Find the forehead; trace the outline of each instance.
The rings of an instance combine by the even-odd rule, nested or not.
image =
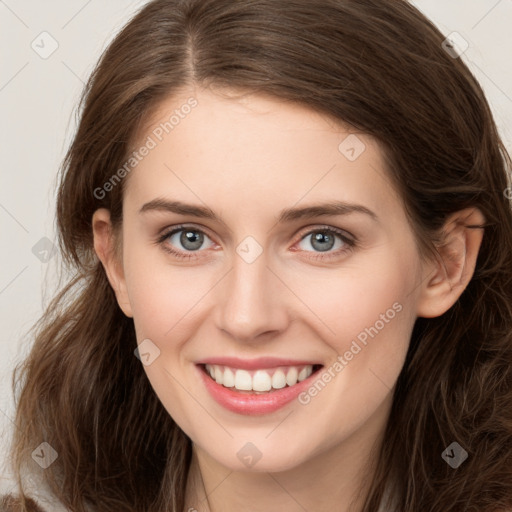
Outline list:
[[[226,91],[219,93],[201,89],[191,89],[163,101],[139,131],[134,151],[141,150],[143,146],[150,147],[130,173],[126,189],[126,200],[142,203],[164,195],[225,207],[232,204],[252,215],[258,211],[255,202],[262,206],[287,206],[299,202],[307,203],[322,199],[366,202],[372,205],[372,209],[384,210],[397,207],[399,200],[387,174],[382,151],[378,143],[370,136],[349,131],[343,124],[304,106],[254,94],[234,95]]]

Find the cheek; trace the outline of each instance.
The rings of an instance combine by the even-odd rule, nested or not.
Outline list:
[[[367,261],[320,274],[319,273],[307,275],[302,279],[295,278],[296,285],[294,291],[310,308],[325,327],[325,339],[334,342],[355,337],[361,332],[374,326],[381,332],[397,320],[410,317],[402,312],[411,309],[413,284],[416,273],[416,267],[412,258],[408,265],[405,259],[401,261],[392,254],[384,254]]]
[[[381,408],[390,404],[392,390],[403,367],[415,318],[411,294],[411,285],[414,276],[412,267],[408,273],[405,268],[387,261],[386,272],[369,271],[365,273],[356,270],[330,282],[325,282],[322,291],[308,295],[310,308],[322,315],[321,322],[330,328],[323,337],[324,343],[330,347],[330,360],[319,377],[298,399],[305,414],[315,417],[316,430],[322,440],[321,449],[330,449],[332,443],[347,437],[360,428]]]
[[[166,260],[166,254],[159,250],[127,246],[124,264],[127,290],[134,317],[138,338],[152,335],[161,339],[169,335],[172,330],[180,327],[180,323],[185,319],[193,318],[200,305],[202,299],[212,287],[214,283],[213,270],[206,267],[193,269],[169,264]]]
[[[331,349],[332,363],[338,361],[337,370],[333,367],[332,374],[344,376],[336,380],[346,389],[351,388],[359,398],[372,392],[375,386],[382,387],[386,393],[392,387],[403,366],[416,316],[413,291],[418,269],[413,251],[407,255],[390,252],[362,265],[331,274],[321,279],[308,278],[297,291],[321,321],[321,336]]]

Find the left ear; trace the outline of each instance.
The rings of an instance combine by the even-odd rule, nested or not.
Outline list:
[[[485,218],[478,208],[468,208],[452,214],[447,220],[442,229],[442,242],[436,246],[437,252],[436,262],[432,262],[427,269],[429,277],[424,281],[418,297],[417,312],[417,317],[431,318],[440,316],[448,310],[458,299],[470,281],[474,273],[477,259],[484,233]]]

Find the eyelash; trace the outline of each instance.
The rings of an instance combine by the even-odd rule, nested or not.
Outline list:
[[[358,246],[358,242],[355,237],[349,238],[344,231],[328,226],[318,227],[305,233],[299,238],[298,243],[309,236],[315,233],[321,233],[338,236],[346,246],[334,252],[319,252],[314,256],[308,256],[310,259],[328,261],[335,259],[344,254],[352,251]],[[173,235],[181,231],[189,230],[196,233],[200,233],[211,239],[207,233],[201,229],[192,226],[184,225],[178,225],[165,232],[157,239],[157,243],[161,245],[163,250],[169,253],[178,259],[183,260],[188,260],[197,257],[193,254],[200,251],[192,251],[184,252],[175,250],[165,242]],[[303,251],[306,252],[313,252],[311,251]]]

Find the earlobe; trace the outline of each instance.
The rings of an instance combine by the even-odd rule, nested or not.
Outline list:
[[[115,249],[115,239],[109,212],[106,208],[101,208],[94,212],[92,220],[92,225],[94,244],[94,249],[98,257],[102,264],[110,284],[114,291],[119,305],[126,316],[133,317],[132,311],[127,292],[123,267],[121,262]]]
[[[467,286],[474,274],[477,259],[484,233],[485,218],[478,208],[469,208],[455,213],[448,219],[443,228],[443,241],[436,247],[437,257],[435,262],[431,262],[427,269],[427,277],[422,285],[418,302],[417,317],[431,318],[441,316],[456,302]]]

